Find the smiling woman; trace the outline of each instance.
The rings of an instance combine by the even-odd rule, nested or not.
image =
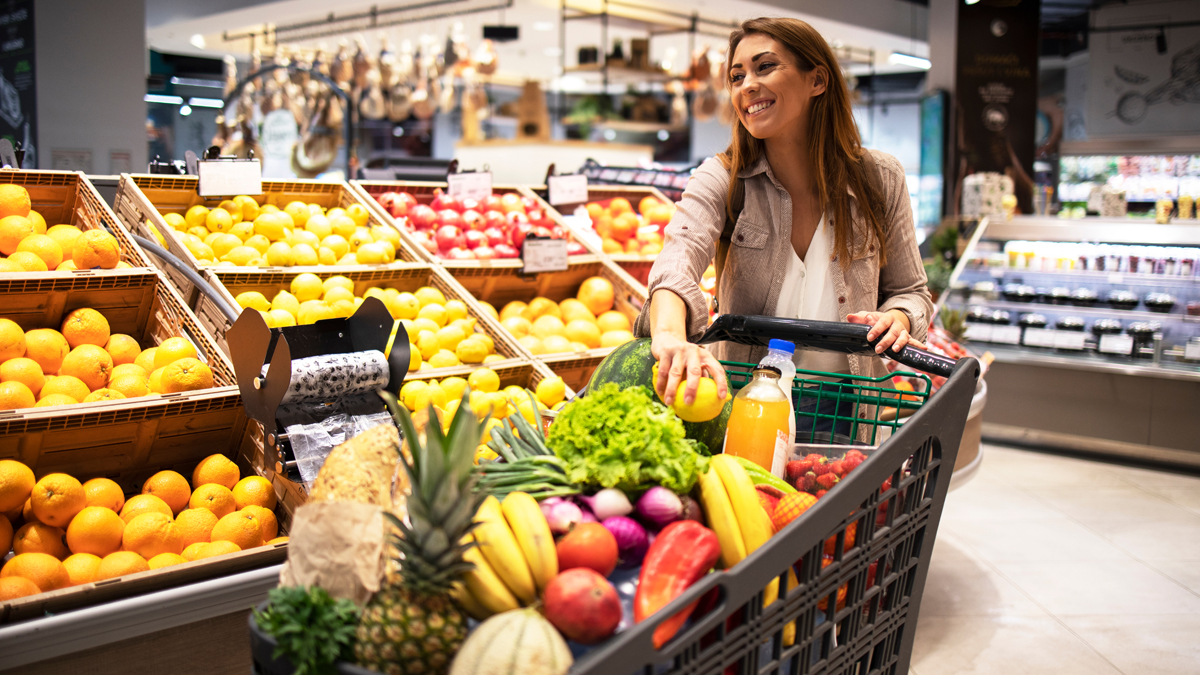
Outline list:
[[[652,336],[652,353],[661,362],[656,387],[670,405],[680,382],[687,381],[683,399],[689,404],[705,371],[717,381],[721,398],[728,388],[718,359],[755,363],[764,356],[766,348],[720,343],[711,352],[687,341],[698,337],[707,325],[708,307],[698,282],[715,255],[720,312],[870,324],[869,339],[880,338],[876,351],[899,350],[912,340],[924,338],[932,305],[917,245],[903,169],[895,157],[864,149],[851,111],[850,95],[834,54],[825,40],[811,25],[795,19],[763,18],[746,21],[730,37],[727,87],[737,116],[728,150],[699,167],[666,231],[666,239],[648,279],[651,296],[634,326],[640,336]],[[804,369],[878,376],[887,372],[879,358],[800,351],[795,364]]]

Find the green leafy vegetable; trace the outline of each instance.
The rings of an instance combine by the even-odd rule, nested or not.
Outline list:
[[[267,610],[254,612],[254,618],[259,627],[277,641],[277,647],[272,658],[287,657],[295,668],[296,675],[318,675],[335,672],[334,663],[339,660],[353,661],[353,648],[360,609],[349,599],[335,599],[326,591],[318,587],[307,589],[300,587],[277,587],[269,592]]]
[[[696,441],[686,438],[683,424],[673,411],[655,400],[650,389],[640,385],[622,390],[616,383],[608,383],[565,406],[549,429],[547,444],[567,465],[568,477],[572,482],[633,491],[657,484],[680,494],[689,492],[701,474],[707,470],[708,458],[697,452],[700,446]]]

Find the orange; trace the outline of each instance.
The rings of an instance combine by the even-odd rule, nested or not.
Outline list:
[[[107,508],[116,513],[120,513],[125,501],[123,490],[115,481],[107,478],[93,478],[82,484],[88,506],[97,506]]]
[[[22,577],[14,577],[0,578],[0,602],[6,601],[28,596],[40,594],[42,592],[35,583]]]
[[[109,323],[101,313],[91,308],[80,308],[69,313],[65,318],[61,327],[61,333],[70,347],[74,349],[81,345],[87,344],[103,348],[108,342],[111,336]]]
[[[633,333],[627,331],[610,331],[602,334],[601,341],[601,346],[606,348],[619,346],[634,339]]]
[[[13,538],[13,551],[17,554],[37,552],[51,555],[60,560],[65,559],[70,553],[68,546],[64,541],[64,533],[62,529],[37,522],[27,523],[17,530]]]
[[[43,259],[36,254],[28,251],[18,251],[11,254],[8,259],[11,262],[19,263],[25,272],[46,272],[50,269],[45,263]]]
[[[154,394],[160,394],[164,393],[161,380],[161,376],[165,368],[158,368],[151,373],[147,381],[147,386],[150,392]]]
[[[40,234],[47,234],[47,224],[43,216],[38,212],[31,209],[29,213],[26,217],[33,223],[35,229],[35,233]]]
[[[557,304],[545,297],[535,297],[521,313],[521,316],[531,321],[535,321],[538,317],[549,315],[557,318],[562,319],[562,313],[560,308]]]
[[[236,464],[224,455],[220,454],[214,454],[202,460],[193,472],[192,483],[196,488],[207,484],[214,483],[232,490],[238,482],[240,473]]]
[[[7,273],[24,273],[25,269],[22,265],[14,261],[0,257],[0,274]]]
[[[35,485],[30,498],[33,513],[40,522],[59,527],[65,527],[86,505],[86,496],[82,486],[74,477],[61,473],[52,473],[41,478]]]
[[[118,551],[103,558],[97,568],[94,581],[99,581],[150,570],[146,560],[136,552],[128,551]]]
[[[147,559],[164,552],[180,553],[183,548],[182,541],[172,519],[162,513],[144,513],[131,520],[125,525],[121,549],[127,551],[132,551]]]
[[[5,459],[0,461],[0,512],[10,512],[20,508],[29,498],[36,483],[33,471],[26,464],[13,460]]]
[[[645,217],[651,209],[660,205],[661,203],[658,199],[652,196],[646,196],[641,199],[638,206],[638,212]]]
[[[72,349],[64,360],[60,370],[61,374],[78,378],[92,391],[104,388],[107,383],[113,366],[111,357],[104,349],[92,344],[82,344]]]
[[[253,514],[260,524],[262,528],[264,541],[275,539],[278,532],[278,523],[273,511],[256,505],[249,505],[242,510]]]
[[[53,329],[34,329],[25,334],[26,350],[24,356],[36,362],[44,374],[50,375],[58,372],[63,360],[70,351],[70,347],[66,339],[57,331]]]
[[[115,269],[120,261],[120,252],[117,240],[109,233],[101,229],[95,229],[84,232],[76,241],[70,257],[79,269],[90,269],[98,267],[104,269]]]
[[[118,393],[124,398],[133,398],[149,395],[148,382],[148,378],[145,376],[127,374],[117,377],[111,377],[106,390]]]
[[[24,522],[38,522],[37,518],[32,509],[32,500],[31,499],[27,499],[21,511],[21,517]]]
[[[160,383],[164,393],[175,393],[208,389],[214,386],[212,373],[208,366],[193,358],[182,358],[163,368]]]
[[[153,372],[156,368],[154,362],[157,352],[157,347],[152,347],[141,352],[135,360],[134,363],[139,366],[148,374]]]
[[[277,502],[276,496],[270,481],[260,476],[250,476],[240,480],[232,490],[238,510],[250,505],[255,505],[274,510]]]
[[[637,232],[639,226],[639,222],[637,216],[631,213],[623,213],[613,219],[611,227],[611,235],[614,240],[621,242],[627,242],[633,239]]]
[[[245,550],[263,545],[264,541],[262,526],[253,513],[243,510],[231,513],[221,518],[214,527],[211,536],[212,541],[228,541],[238,545],[241,550]]]
[[[11,551],[14,535],[12,521],[6,515],[0,518],[0,550],[5,551],[5,556],[10,549]]]
[[[121,400],[126,398],[121,392],[107,388],[102,388],[94,391],[81,402],[85,403],[117,400]]]
[[[235,543],[226,540],[222,540],[200,545],[198,549],[194,555],[196,560],[219,556],[244,550]]]
[[[610,281],[600,277],[591,277],[582,283],[577,295],[579,300],[596,316],[613,309],[614,297],[614,290]]]
[[[2,184],[0,188],[0,217],[5,217],[13,215],[27,216],[31,208],[31,202],[28,192],[24,187],[14,184]]]
[[[669,223],[674,213],[674,209],[666,204],[661,204],[647,211],[646,218],[649,223],[655,225],[665,225]]]
[[[199,487],[192,493],[189,503],[189,509],[207,509],[219,518],[231,513],[235,510],[235,502],[232,492],[222,485],[210,483]]]
[[[23,239],[17,247],[17,252],[30,252],[40,257],[49,270],[59,266],[64,260],[63,251],[57,241],[45,234],[39,234],[35,233]]]
[[[0,254],[10,255],[16,252],[21,241],[27,237],[34,234],[35,229],[33,223],[22,215],[11,215],[0,218]]]
[[[88,506],[79,512],[67,527],[66,538],[67,545],[72,553],[90,553],[103,557],[120,549],[126,524],[113,510],[99,506]]]
[[[632,207],[630,203],[626,198],[618,197],[611,200],[608,208],[612,213],[616,214],[628,212],[632,212]]]
[[[597,325],[602,333],[621,330],[627,331],[631,330],[631,325],[629,319],[623,313],[614,310],[610,310],[597,317]]]
[[[198,542],[205,543],[210,542],[211,532],[219,519],[210,509],[200,508],[189,508],[180,513],[175,522],[182,545],[186,548]]]
[[[98,556],[88,553],[75,553],[63,561],[63,566],[67,570],[71,587],[93,582],[102,559]]]
[[[43,400],[52,395],[58,394],[69,397],[76,402],[81,401],[89,395],[90,391],[88,387],[83,381],[76,377],[68,375],[62,375],[56,377],[48,378],[39,395]]]
[[[174,553],[166,552],[158,555],[148,560],[149,569],[157,569],[187,562],[181,555]]]
[[[5,361],[12,358],[17,358],[25,356],[27,345],[25,334],[19,325],[8,319],[0,318],[0,361]]]
[[[171,508],[173,513],[177,514],[187,507],[191,494],[191,490],[185,478],[175,471],[166,470],[158,472],[149,478],[143,485],[142,493],[158,496]]]
[[[549,315],[545,315],[536,319],[533,323],[531,331],[532,335],[542,340],[551,335],[562,335],[565,329],[563,322],[559,318]]]
[[[265,544],[273,546],[278,544],[285,543],[290,539],[286,536],[281,536],[272,539]]]
[[[133,364],[141,351],[140,344],[133,337],[123,334],[112,334],[104,348],[109,353],[113,361],[114,365]]]
[[[182,358],[197,358],[197,353],[193,344],[185,338],[179,337],[173,337],[165,340],[158,346],[154,356],[154,369],[162,368]]]
[[[148,379],[149,372],[135,363],[124,363],[126,364],[115,365],[110,377],[110,383],[121,377],[130,375],[138,377],[144,381]]]
[[[73,261],[69,260],[66,260],[56,268],[56,271],[72,271],[78,269]]]
[[[182,553],[181,556],[185,561],[192,561],[196,560],[202,550],[211,544],[206,540],[204,541],[199,541],[187,546]],[[229,542],[224,542],[232,546],[236,546]]]
[[[0,570],[0,579],[13,576],[22,577],[31,581],[44,592],[55,590],[69,586],[69,576],[61,561],[53,556],[43,553],[34,552],[15,555]]]
[[[564,322],[568,322],[576,320],[582,320],[595,321],[595,317],[587,307],[581,302],[574,298],[568,298],[559,303],[561,317]]]
[[[587,345],[590,350],[601,346],[601,332],[595,323],[585,320],[576,320],[566,324],[564,337],[573,342],[578,342]]]
[[[63,394],[50,394],[38,400],[34,407],[50,407],[68,405],[74,405],[80,403],[80,401]]]
[[[64,260],[69,260],[77,240],[82,234],[81,230],[72,225],[60,224],[49,228],[46,232],[46,235],[52,238],[59,244],[64,256]]]
[[[149,494],[140,494],[127,499],[120,513],[121,518],[128,524],[134,517],[147,513],[159,513],[169,516],[173,515],[169,505],[159,497]]]

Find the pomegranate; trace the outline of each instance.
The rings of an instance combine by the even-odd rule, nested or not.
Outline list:
[[[465,226],[465,223],[462,217],[457,211],[449,209],[445,209],[437,212],[438,222],[439,226],[453,226],[462,230]]]
[[[449,194],[439,192],[435,196],[430,205],[436,211],[452,210],[460,213],[463,209],[461,202],[457,199],[448,195]]]
[[[467,249],[459,247],[455,247],[450,249],[448,257],[454,260],[468,260],[475,259],[475,256],[473,252]]]
[[[487,237],[489,245],[493,247],[502,244],[508,243],[510,239],[506,228],[502,229],[498,227],[489,227],[482,232]]]
[[[412,194],[405,192],[399,192],[398,195],[399,199],[405,203],[407,209],[411,209],[419,203]]]
[[[507,229],[509,223],[504,213],[497,210],[490,210],[484,213],[484,217],[488,228],[500,228]]]
[[[532,223],[539,225],[544,224],[543,221],[547,220],[545,213],[540,209],[535,208],[527,210],[526,214],[528,220]]]
[[[522,223],[515,226],[510,232],[513,245],[517,250],[521,250],[525,239],[533,230],[533,226],[528,223]]]
[[[566,247],[568,255],[582,255],[587,253],[586,248],[581,243],[574,241],[569,241]]]
[[[473,210],[467,210],[462,213],[461,217],[467,229],[482,231],[488,227],[485,217],[477,211]]]
[[[461,200],[461,206],[464,213],[469,210],[473,210],[478,211],[480,208],[480,201],[470,198],[465,198]]]
[[[544,596],[544,615],[568,639],[585,645],[596,644],[606,639],[614,633],[622,617],[622,610],[619,597],[614,587],[600,574],[589,568],[574,568],[558,574],[547,586]]]
[[[483,232],[476,230],[468,230],[463,234],[468,248],[473,250],[488,244],[488,238]]]
[[[503,210],[500,197],[494,194],[492,194],[485,198],[481,204],[481,211],[497,211],[502,212]]]
[[[520,257],[520,253],[517,248],[509,244],[501,243],[502,244],[497,244],[492,247],[496,254],[496,257],[502,259],[515,259]]]
[[[445,252],[456,247],[465,247],[466,242],[460,230],[452,225],[443,225],[436,230],[435,239],[439,250]]]
[[[487,260],[494,259],[498,257],[494,249],[486,245],[482,245],[473,250],[476,259],[483,260]]]
[[[438,223],[438,216],[436,211],[425,205],[418,204],[409,208],[408,215],[408,219],[413,228],[419,230],[430,230],[435,228]]]
[[[517,212],[524,212],[525,208],[519,195],[515,193],[507,193],[500,198],[501,210],[506,213]]]

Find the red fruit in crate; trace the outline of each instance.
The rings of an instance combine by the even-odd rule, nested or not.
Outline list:
[[[481,245],[473,250],[475,258],[481,260],[489,260],[497,258],[497,255],[494,249],[486,245]]]
[[[513,246],[519,251],[521,250],[525,239],[533,230],[533,226],[528,223],[521,223],[510,230],[510,234]]]
[[[410,193],[406,192],[399,192],[399,199],[405,203],[406,207],[410,210],[419,203],[417,199]]]
[[[464,233],[464,237],[466,241],[467,248],[473,250],[488,244],[488,240],[487,236],[483,232],[475,230],[469,230]]]
[[[505,244],[509,242],[510,238],[506,230],[496,227],[488,227],[482,233],[487,237],[489,245],[494,247],[501,244]]]
[[[891,488],[892,482],[892,478],[890,477],[885,480],[881,486],[881,492],[885,492]]]
[[[459,200],[444,193],[440,193],[435,196],[430,205],[433,209],[438,211],[447,210],[452,210],[459,214],[463,209],[462,203]]]
[[[481,210],[485,212],[492,211],[503,212],[502,201],[498,195],[492,194],[482,200],[481,205]]]
[[[487,228],[487,222],[484,216],[476,210],[465,210],[461,216],[466,228],[474,230],[482,231]]]
[[[574,241],[569,241],[566,247],[568,255],[582,255],[587,253],[586,248],[581,243]]]
[[[452,225],[444,225],[437,228],[435,235],[435,240],[440,251],[447,251],[456,247],[465,247],[465,240],[460,229]]]
[[[845,531],[845,538],[843,548],[844,551],[848,551],[853,547],[857,526],[857,521],[849,525]],[[825,543],[823,552],[825,556],[833,556],[836,546],[836,535],[827,539]]]
[[[819,488],[826,490],[830,489],[839,482],[840,478],[835,473],[828,473],[817,476],[816,481]]]
[[[603,576],[593,570],[585,568],[576,568],[560,573],[547,585],[544,596],[543,613],[552,624],[569,639],[582,644],[596,644],[613,634],[622,618],[621,602],[615,589]]]
[[[472,198],[465,198],[459,201],[464,213],[469,210],[474,210],[479,211],[480,207],[480,202]]]
[[[813,492],[816,488],[816,474],[811,471],[809,471],[797,480],[795,486],[798,490],[806,492]]]
[[[504,213],[496,210],[489,210],[484,213],[487,228],[502,228],[507,229],[509,223]]]
[[[599,523],[580,523],[561,539],[556,546],[559,569],[563,571],[575,568],[588,568],[606,577],[614,570],[618,562],[618,545],[615,537],[609,530]]]
[[[515,193],[507,193],[500,197],[500,210],[506,213],[517,212],[524,213],[525,208],[521,200],[520,196]]]
[[[397,218],[407,216],[408,206],[400,197],[399,193],[392,191],[383,193],[377,197],[378,203],[386,209],[392,216]]]
[[[440,226],[453,226],[460,229],[465,228],[465,224],[461,214],[454,210],[447,209],[437,211],[438,220]]]
[[[823,460],[821,463],[814,464],[812,471],[814,473],[818,476],[829,474],[833,472],[833,464]]]
[[[819,463],[823,463],[827,461],[827,458],[823,455],[815,453],[808,454],[804,459],[810,461],[815,465]]]
[[[786,495],[779,501],[774,510],[770,514],[775,530],[778,531],[816,504],[817,500],[814,496],[806,492],[799,492]]]
[[[522,224],[529,224],[529,221],[527,217],[523,212],[517,211],[513,211],[506,214],[506,219],[510,227]]]
[[[565,228],[557,225],[553,225],[548,228],[551,234],[549,235],[553,238],[558,239],[567,239],[567,233]]]
[[[503,259],[515,259],[520,257],[520,251],[515,247],[509,244],[497,244],[491,248],[493,248],[498,258]]]
[[[830,472],[839,476],[839,477],[845,474],[845,466],[842,460],[836,460],[827,464],[830,468]]]
[[[554,237],[551,229],[541,226],[536,226],[533,230],[534,236],[545,238],[560,238],[558,237]]]
[[[448,258],[455,260],[471,260],[475,259],[475,255],[471,250],[458,247],[454,247],[448,253]]]
[[[785,467],[785,474],[788,482],[793,483],[807,472],[812,467],[803,460],[792,460],[787,463]]]
[[[548,225],[552,223],[543,210],[539,208],[534,208],[527,211],[526,215],[530,222],[536,224],[541,225],[543,224]]]
[[[819,499],[823,497],[827,492],[827,490],[821,489],[822,490],[817,490],[815,494],[816,498]]]
[[[866,455],[858,450],[848,450],[843,457],[846,459],[855,459],[861,462],[861,461],[866,459]]]
[[[438,213],[426,205],[418,204],[409,208],[408,215],[408,219],[413,228],[420,230],[427,230],[435,228],[438,223]]]
[[[427,251],[432,254],[439,254],[439,250],[437,245],[435,241],[431,238],[427,238],[422,241],[418,244]]]
[[[529,197],[521,197],[521,203],[523,207],[527,212],[531,210],[539,207],[538,201],[536,199]]]

